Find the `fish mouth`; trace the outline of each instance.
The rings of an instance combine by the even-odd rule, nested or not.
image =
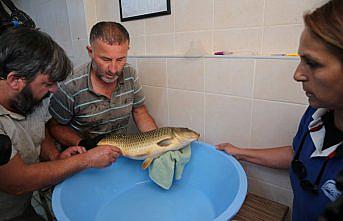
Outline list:
[[[197,141],[199,139],[200,135],[200,134],[195,132],[195,136],[193,137],[193,141]]]

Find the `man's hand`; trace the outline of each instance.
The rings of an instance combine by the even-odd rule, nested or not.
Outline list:
[[[118,157],[122,155],[122,153],[120,149],[114,146],[106,145],[101,145],[90,150],[85,153],[83,153],[87,155],[88,165],[89,168],[100,168],[108,166],[117,160]]]
[[[58,159],[64,159],[72,156],[77,154],[84,153],[87,151],[84,147],[80,146],[72,146],[68,148],[62,152],[61,152],[57,158]]]

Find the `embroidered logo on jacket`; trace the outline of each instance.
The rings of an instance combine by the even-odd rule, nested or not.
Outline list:
[[[336,188],[336,184],[335,180],[328,180],[322,185],[321,189],[326,196],[332,201],[335,201],[341,194],[341,192]]]

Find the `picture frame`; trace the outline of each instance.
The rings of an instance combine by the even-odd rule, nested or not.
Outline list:
[[[166,15],[171,14],[170,0],[119,0],[120,12],[120,18],[122,22],[127,21],[152,17]]]

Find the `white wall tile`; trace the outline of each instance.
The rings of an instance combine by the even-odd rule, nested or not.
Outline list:
[[[214,27],[219,28],[246,27],[261,26],[263,22],[263,18],[264,0],[239,0],[241,1],[233,0],[215,0],[214,3]]]
[[[84,39],[79,39],[81,40],[74,40],[72,41],[73,47],[73,53],[75,58],[73,59],[77,62],[73,65],[76,67],[78,67],[78,66],[88,62],[90,61],[90,59],[87,52],[86,47],[88,43],[88,40]]]
[[[56,21],[54,20],[56,19],[54,10],[53,3],[52,1],[44,1],[39,4],[38,2],[31,2],[32,12],[35,16],[33,18],[36,24],[36,27],[40,28],[43,31],[48,33],[53,36],[55,36],[56,35],[54,27]],[[49,17],[52,19],[47,19]]]
[[[160,34],[175,33],[175,1],[177,0],[172,0],[170,1],[171,7],[171,13],[170,15],[166,15],[149,18],[145,19],[146,30],[146,34]]]
[[[167,15],[163,16],[150,18],[145,20],[146,28],[146,33],[151,34],[157,34],[174,33],[175,29],[174,31],[175,24],[174,26],[174,14],[170,14],[172,15]]]
[[[168,110],[167,89],[165,88],[146,86],[143,85],[143,89],[146,99],[145,104],[149,112],[154,119],[158,126],[159,127],[168,126]]]
[[[167,62],[168,86],[168,87],[172,88],[197,91],[200,92],[204,92],[204,68],[203,59],[199,59],[195,58],[196,59],[168,59]]]
[[[169,122],[170,126],[185,127],[192,129],[200,133],[202,140],[204,137],[204,95],[203,93],[173,89],[169,89],[168,92],[169,116]]]
[[[86,22],[87,32],[88,37],[93,25],[96,24],[97,20],[96,9],[96,0],[83,0],[84,7],[85,13]]]
[[[292,102],[302,104],[307,104],[307,99],[302,88],[302,84],[294,80],[293,77],[294,72],[299,62],[298,58],[297,60],[258,60],[256,64],[255,84],[254,91],[254,98],[270,100],[286,102]]]
[[[254,102],[252,118],[252,141],[251,146],[256,147],[271,147],[284,146],[291,145],[293,138],[295,135],[302,115],[306,109],[306,105],[299,105],[284,103],[274,102],[255,100]]]
[[[254,60],[252,59],[247,60],[241,59],[234,59],[218,58],[216,59],[207,59],[205,63],[205,91],[213,93],[233,95],[247,97],[252,97],[253,80],[254,72]]]
[[[137,63],[137,58],[129,57],[127,57],[127,63],[131,66],[137,70],[138,70]],[[137,74],[140,78],[140,73],[139,72]]]
[[[56,40],[56,41],[64,50],[68,56],[69,57],[74,56],[74,50],[73,52],[72,42],[70,41],[63,41],[61,42]]]
[[[70,25],[72,40],[83,39],[87,39],[88,34],[87,31],[87,27],[83,2],[82,0],[75,0],[71,1],[67,1],[68,14]]]
[[[283,26],[275,26],[265,27],[263,36],[262,51],[263,54],[269,54],[278,53],[276,54],[285,53],[293,53],[297,52],[297,50],[301,33],[303,29],[303,25],[287,25]]]
[[[144,58],[138,60],[138,70],[140,78],[140,82],[145,85],[161,87],[166,87],[167,85],[166,63],[166,59],[158,58]]]
[[[269,25],[292,24],[303,24],[303,15],[305,12],[317,7],[328,0],[286,0],[288,1],[280,0],[266,0],[265,7],[265,25]]]
[[[116,16],[117,18],[118,8],[115,8],[114,1],[102,0],[96,0],[96,10],[97,20],[100,21],[115,21]]]
[[[30,14],[31,11],[32,13],[31,5],[31,1],[23,0],[12,0],[12,1],[18,9],[20,9]],[[5,8],[8,8],[6,6],[5,6]],[[6,10],[8,9],[6,9],[4,9]]]
[[[248,146],[250,142],[251,114],[251,99],[246,99],[240,98],[221,95],[213,95],[207,94],[205,98],[205,138],[206,142],[212,144],[216,144],[220,143],[229,142],[239,146]]]
[[[261,46],[261,42],[262,32],[261,28],[249,28],[247,29],[236,29],[220,31],[214,31],[214,51],[227,51],[234,52],[237,54],[249,54],[247,55],[256,54],[260,51]]]
[[[212,28],[213,4],[213,0],[204,0],[200,1],[196,0],[185,0],[181,1],[176,1],[175,10],[175,26],[176,32],[185,31],[203,30],[207,30]]]
[[[279,169],[275,169],[261,166],[254,164],[246,162],[247,170],[247,176],[258,180],[272,184],[286,189],[291,190],[291,186],[289,174],[287,169],[283,170]]]
[[[53,6],[54,8],[58,8],[61,10],[54,10],[54,13],[49,14],[52,18],[54,16],[54,36],[55,40],[59,42],[68,42],[67,45],[70,46],[71,44],[71,33],[69,24],[69,20],[67,10],[67,6],[66,1],[62,0],[63,1],[58,1],[54,0],[53,2]],[[68,50],[68,47],[64,49]]]
[[[172,34],[162,34],[164,35],[148,36],[146,38],[146,54],[149,55],[169,55],[171,50],[172,52],[174,49],[174,35]]]
[[[193,50],[196,54],[201,55],[207,55],[212,53],[212,32],[210,31],[202,31],[200,32],[184,32],[176,33],[175,38],[175,54],[178,55],[187,55],[189,51],[190,52],[191,48],[196,50]]]
[[[144,35],[145,35],[145,25],[144,20],[132,20],[134,21],[129,21],[121,22],[122,25],[128,30],[130,37],[138,37]]]
[[[146,51],[145,47],[146,43],[146,38],[143,36],[139,37],[130,37],[130,44],[129,48],[128,55],[132,56],[135,55],[144,55],[146,54],[145,50]]]
[[[248,178],[248,191],[257,195],[262,196],[269,199],[287,206],[291,208],[292,207],[293,195],[292,191],[287,189],[281,188],[278,186],[265,182],[252,178]]]

